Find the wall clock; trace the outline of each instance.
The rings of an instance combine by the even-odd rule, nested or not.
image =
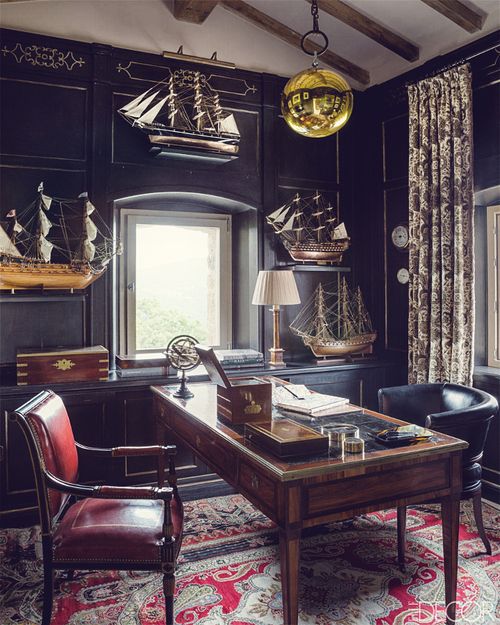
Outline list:
[[[393,244],[397,249],[402,251],[408,249],[409,241],[409,230],[408,225],[404,224],[397,224],[393,229],[391,233],[391,239]]]
[[[400,268],[397,273],[397,279],[400,284],[407,284],[409,281],[409,272],[407,268]]]

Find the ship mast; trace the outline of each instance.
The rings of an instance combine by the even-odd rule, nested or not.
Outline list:
[[[95,211],[94,205],[89,201],[87,193],[83,193],[79,196],[83,199],[83,226],[82,237],[80,247],[80,256],[78,260],[89,263],[94,259],[96,248],[93,242],[96,239],[98,232],[97,228],[93,221],[90,219],[90,215]]]
[[[38,188],[39,193],[37,214],[36,218],[37,220],[35,248],[35,259],[50,263],[52,250],[54,246],[46,237],[51,229],[52,225],[51,221],[46,216],[45,211],[49,210],[52,202],[51,198],[43,194],[43,181]]]
[[[174,90],[174,77],[171,73],[169,80],[169,91],[167,97],[169,126],[174,126],[175,118],[178,111],[176,104],[176,99],[177,95]]]
[[[332,338],[328,328],[327,315],[327,308],[325,300],[323,287],[321,283],[320,283],[317,289],[315,303],[316,316],[313,323],[312,333],[315,338],[320,340],[327,341]]]
[[[316,193],[313,197],[313,201],[315,202],[315,206],[314,211],[311,215],[314,219],[316,226],[313,230],[316,234],[316,239],[318,243],[325,241],[326,228],[325,221],[325,212],[319,203],[321,196],[316,189]]]
[[[200,72],[196,71],[194,77],[194,105],[193,103],[194,112],[193,119],[196,123],[196,128],[199,132],[202,128],[202,119],[205,113],[202,107],[203,97],[200,84]]]

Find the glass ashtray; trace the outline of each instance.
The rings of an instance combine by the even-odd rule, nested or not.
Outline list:
[[[346,438],[355,437],[359,437],[359,428],[355,425],[344,423],[336,423],[338,424],[326,425],[321,426],[321,433],[328,436],[330,445],[340,445]]]

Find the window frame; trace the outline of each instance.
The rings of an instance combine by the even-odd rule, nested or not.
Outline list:
[[[211,213],[169,210],[147,210],[135,208],[125,208],[120,212],[120,228],[125,249],[120,259],[120,272],[119,291],[120,297],[119,320],[119,352],[130,356],[151,353],[159,353],[160,347],[140,350],[136,350],[136,261],[136,241],[135,232],[137,224],[213,227],[219,227],[220,262],[219,267],[219,281],[220,336],[221,344],[213,347],[227,349],[232,347],[232,222],[231,215],[223,213]]]
[[[500,269],[499,265],[500,247],[500,204],[487,206],[487,316],[487,365],[493,367],[500,367],[500,317],[499,303],[500,291]]]

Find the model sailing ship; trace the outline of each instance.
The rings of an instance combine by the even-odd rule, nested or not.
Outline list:
[[[84,289],[102,275],[113,256],[121,253],[121,244],[114,240],[110,231],[85,193],[81,194],[77,200],[54,198],[44,194],[43,183],[41,183],[35,200],[18,214],[14,209],[7,214],[5,227],[0,224],[0,290],[8,290],[38,288],[49,289]]]
[[[345,279],[341,279],[338,289],[332,290],[326,288],[320,283],[315,291],[304,307],[290,325],[291,332],[302,338],[305,345],[319,358],[331,357],[344,357],[356,354],[364,355],[372,353],[372,347],[377,335],[374,330],[359,287],[354,291],[350,290]]]
[[[181,148],[195,148],[203,151],[216,152],[232,155],[238,154],[240,136],[234,116],[222,109],[218,93],[208,83],[205,76],[198,71],[179,70],[171,74],[168,78],[152,87],[118,110],[122,117],[129,123],[147,134],[152,144]]]
[[[313,196],[303,198],[298,194],[290,201],[269,215],[266,220],[280,237],[283,243],[293,259],[297,261],[314,261],[320,264],[338,264],[342,259],[343,253],[348,249],[350,241],[344,223],[336,225],[337,219],[335,210],[317,191]]]

